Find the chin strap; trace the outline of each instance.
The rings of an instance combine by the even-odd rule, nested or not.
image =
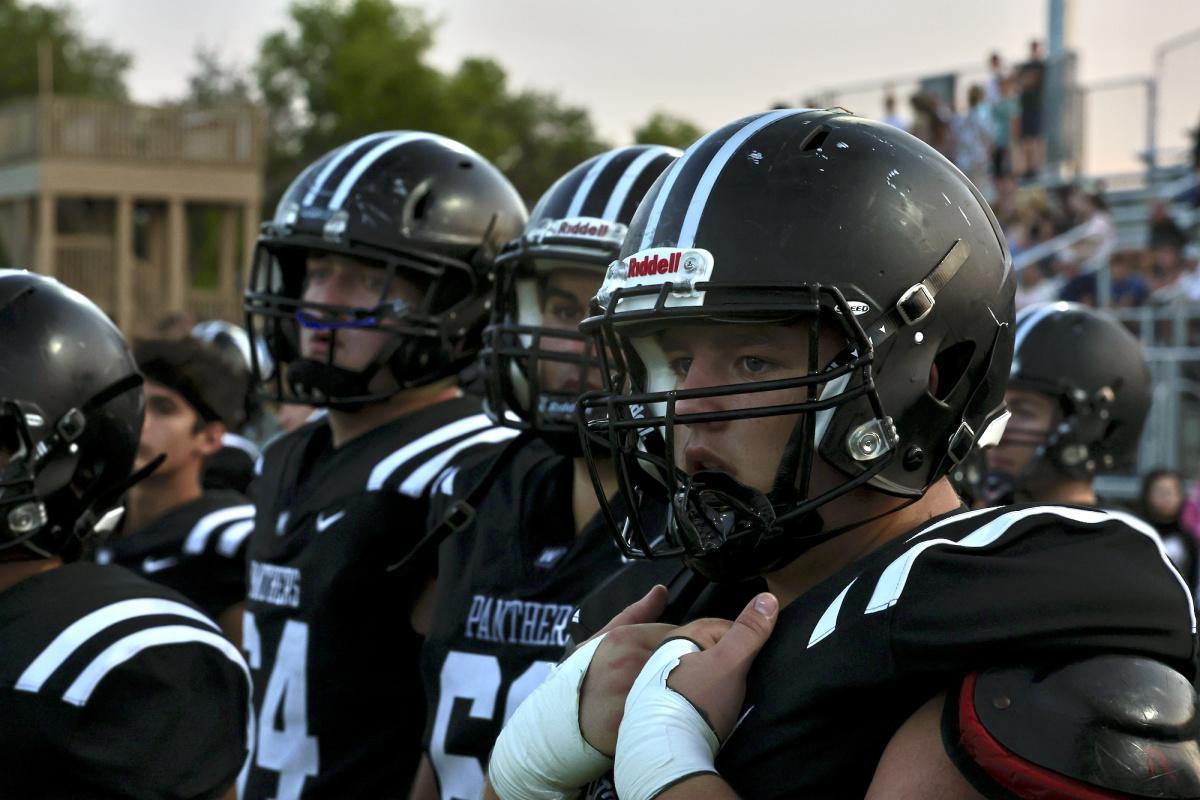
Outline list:
[[[385,572],[392,573],[401,571],[418,557],[432,548],[436,549],[446,538],[470,525],[474,520],[477,507],[505,466],[511,462],[516,453],[534,437],[528,433],[521,433],[509,441],[491,462],[485,472],[462,498],[452,504],[441,517],[438,523],[428,531],[403,558],[387,567]],[[435,480],[431,485],[436,486],[439,481]]]

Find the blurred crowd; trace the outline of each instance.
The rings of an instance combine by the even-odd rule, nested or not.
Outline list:
[[[1044,116],[1046,64],[1039,41],[1031,41],[1026,60],[1008,67],[998,52],[989,55],[987,80],[968,87],[966,109],[956,109],[954,99],[935,91],[921,90],[910,97],[911,116],[906,119],[899,114],[895,95],[885,96],[882,120],[919,136],[952,160],[989,199],[1004,230],[1014,257],[1070,232],[1069,246],[1053,248],[1022,266],[1017,301],[1018,308],[1043,301],[1068,300],[1096,306],[1102,304],[1098,276],[1106,266],[1110,277],[1108,305],[1119,307],[1200,302],[1200,279],[1192,208],[1200,208],[1200,123],[1193,133],[1192,166],[1197,181],[1176,197],[1153,201],[1148,209],[1149,233],[1144,247],[1122,247],[1102,183],[1053,185],[1037,180],[1045,162]]]

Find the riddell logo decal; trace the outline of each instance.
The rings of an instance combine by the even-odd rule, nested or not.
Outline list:
[[[665,274],[678,272],[681,259],[681,252],[676,251],[663,258],[657,255],[648,255],[640,259],[632,257],[628,259],[629,270],[628,274],[630,278]]]
[[[596,224],[585,221],[581,221],[573,222],[568,220],[564,220],[559,223],[556,233],[563,235],[569,235],[595,237],[601,238],[609,236],[610,226],[606,224]]]

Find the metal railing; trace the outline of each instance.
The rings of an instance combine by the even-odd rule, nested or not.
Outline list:
[[[0,108],[0,164],[36,158],[86,158],[232,166],[261,169],[264,161],[266,126],[262,111],[252,106],[197,108],[182,106],[158,107],[87,98],[51,97],[17,102]]]
[[[1178,303],[1167,306],[1148,306],[1108,311],[1126,325],[1142,342],[1152,388],[1152,402],[1140,442],[1136,466],[1125,474],[1103,476],[1096,481],[1096,492],[1104,497],[1119,500],[1135,499],[1140,487],[1140,476],[1157,467],[1178,470],[1187,480],[1200,475],[1200,303]]]

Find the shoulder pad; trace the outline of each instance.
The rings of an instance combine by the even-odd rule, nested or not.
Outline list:
[[[942,737],[953,760],[978,789],[988,796],[1038,797],[1044,800],[1123,797],[1190,798],[1200,797],[1200,710],[1196,690],[1184,676],[1168,666],[1146,658],[1124,655],[1107,655],[1049,668],[1005,668],[973,673],[964,680],[957,695],[946,703]]]

